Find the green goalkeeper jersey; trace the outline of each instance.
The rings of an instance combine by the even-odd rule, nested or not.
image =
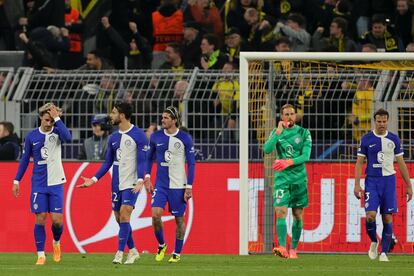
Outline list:
[[[276,159],[280,160],[283,159],[293,159],[293,165],[288,167],[281,172],[275,171],[275,186],[277,178],[277,185],[292,184],[307,184],[307,176],[305,162],[309,160],[312,146],[312,139],[309,130],[296,125],[291,128],[285,128],[280,135],[276,135],[276,129],[273,129],[263,148],[265,154],[270,154],[276,147]]]

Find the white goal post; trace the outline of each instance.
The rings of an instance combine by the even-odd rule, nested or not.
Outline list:
[[[249,107],[249,61],[281,61],[285,60],[294,61],[302,61],[306,60],[321,61],[362,61],[403,61],[414,60],[414,53],[351,53],[297,52],[287,52],[282,53],[276,52],[240,52],[240,119],[240,130],[239,134],[240,148],[239,175],[240,179],[239,208],[239,255],[248,255],[249,233],[249,201],[248,189],[249,169]]]

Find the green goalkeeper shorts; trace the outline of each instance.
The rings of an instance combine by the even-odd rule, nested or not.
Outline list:
[[[303,182],[298,184],[289,184],[285,183],[275,184],[274,188],[273,197],[273,201],[274,207],[278,207],[285,206],[291,208],[303,208],[308,207],[308,199],[307,182]]]

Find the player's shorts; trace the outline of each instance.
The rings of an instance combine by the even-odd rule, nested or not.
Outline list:
[[[49,212],[58,213],[63,213],[64,201],[64,184],[49,186],[41,191],[31,191],[30,204],[32,213],[51,213]]]
[[[289,208],[303,208],[308,207],[308,199],[307,182],[303,182],[296,184],[291,184],[285,183],[275,184],[274,188],[273,197],[273,203],[274,207],[278,207],[285,206]]]
[[[365,191],[364,195],[365,203],[365,211],[378,211],[378,207],[380,207],[380,214],[394,213],[398,212],[397,204],[396,191],[396,178],[394,174],[390,176],[382,176],[378,177],[374,176],[367,176],[365,179]]]
[[[122,205],[129,205],[135,208],[135,204],[137,200],[139,193],[133,193],[133,189],[131,188],[132,189],[127,189],[120,191],[116,192],[112,192],[112,210],[115,211],[120,211]]]
[[[159,188],[155,188],[152,197],[152,202],[151,207],[159,207],[164,209],[167,202],[169,206],[169,211],[172,215],[176,217],[180,217],[184,216],[187,204],[184,200],[184,195],[185,189],[179,189]]]

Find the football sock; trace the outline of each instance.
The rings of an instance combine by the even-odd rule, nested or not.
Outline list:
[[[59,242],[63,231],[63,224],[59,227],[58,225],[52,224],[51,230],[52,228],[53,237],[54,241],[58,242],[58,240]]]
[[[164,236],[163,229],[157,231],[155,231],[155,235],[157,240],[160,245],[163,245],[165,243],[164,240]]]
[[[370,222],[369,223],[367,219],[366,222],[366,231],[372,242],[377,242],[376,225],[376,221]]]
[[[291,249],[296,249],[297,246],[301,235],[302,230],[303,222],[302,220],[298,220],[294,219],[293,221],[292,228],[292,242]]]
[[[129,234],[128,238],[127,243],[128,248],[131,249],[135,248],[134,239],[133,241],[132,232],[132,228],[130,224],[129,225]]]
[[[34,236],[36,245],[36,249],[39,253],[39,251],[44,251],[45,243],[46,236],[45,227],[44,225],[35,224],[34,227]]]
[[[391,241],[392,237],[393,227],[392,223],[386,224],[385,222],[383,225],[382,239],[381,244],[382,248],[381,252],[388,253],[389,251]]]
[[[118,251],[119,251],[123,252],[128,239],[131,227],[129,222],[122,222],[118,225],[120,225],[119,236]]]
[[[277,234],[278,242],[280,246],[286,247],[286,237],[287,233],[286,218],[277,218],[276,225],[276,230]]]
[[[175,247],[174,253],[178,254],[178,256],[181,252],[183,245],[183,240],[177,239],[176,238]]]

